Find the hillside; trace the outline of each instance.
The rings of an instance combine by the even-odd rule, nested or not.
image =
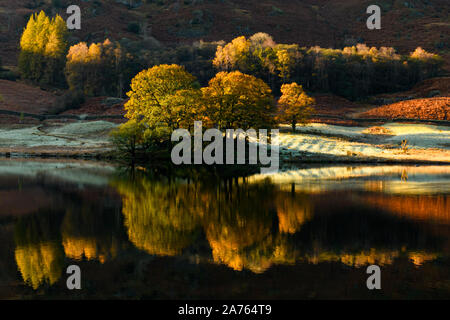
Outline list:
[[[450,121],[450,97],[436,97],[438,98],[418,99],[404,101],[384,106],[370,110],[359,115],[360,118],[370,118],[393,119],[409,119],[432,120],[441,120]]]
[[[56,100],[56,96],[52,93],[33,86],[18,82],[9,81],[0,79],[0,92],[1,96],[0,101],[0,109],[19,112],[40,114],[47,113],[54,104]]]
[[[396,0],[385,0],[377,2],[383,9],[381,30],[369,31],[366,26],[366,8],[374,1],[358,0],[303,0],[271,1],[249,0],[245,1],[229,0],[140,1],[110,0],[85,1],[75,0],[69,4],[78,4],[82,9],[82,30],[71,32],[72,41],[100,41],[107,37],[117,40],[124,38],[136,40],[152,39],[164,44],[183,42],[188,43],[202,39],[207,41],[230,40],[236,36],[264,32],[271,34],[278,43],[298,43],[305,46],[342,47],[365,41],[370,46],[393,46],[402,53],[408,53],[418,46],[442,55],[448,62],[450,57],[449,42],[450,44],[449,20],[450,2],[446,0],[411,0],[407,2]],[[1,1],[0,6],[0,55],[6,65],[16,65],[19,38],[29,15],[42,9],[47,9],[48,13],[59,13],[66,19],[65,9],[70,1],[30,0],[18,0],[14,1]],[[127,3],[133,3],[133,8],[128,7]],[[59,4],[57,10],[55,3]]]
[[[374,107],[367,111],[354,114],[359,118],[403,119],[438,120],[450,121],[450,77],[444,77],[442,78],[435,78],[426,80],[418,84],[409,91],[390,94],[377,95],[370,100],[383,105],[378,107]]]

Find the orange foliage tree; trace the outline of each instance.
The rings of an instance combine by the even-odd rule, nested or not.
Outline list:
[[[296,125],[298,122],[303,124],[307,122],[313,110],[312,106],[315,102],[315,100],[307,95],[303,89],[303,87],[294,82],[290,84],[284,84],[281,88],[282,95],[279,101],[279,113],[277,116],[277,120],[281,122],[288,122],[292,125],[292,130],[295,131]]]
[[[271,90],[265,82],[253,76],[244,74],[238,71],[233,72],[220,72],[210,81],[208,86],[202,89],[204,102],[206,106],[206,113],[211,122],[220,129],[225,129],[238,128],[246,130],[250,128],[271,128],[274,124],[274,107],[273,98]]]

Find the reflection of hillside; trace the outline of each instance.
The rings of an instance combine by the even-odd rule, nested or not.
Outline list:
[[[394,213],[395,215],[412,219],[423,220],[433,220],[441,223],[450,224],[450,198],[444,195],[438,196],[388,196],[371,194],[363,197],[363,202],[381,209]]]
[[[27,188],[20,190],[16,190],[0,191],[0,208],[3,208],[0,212],[0,217],[5,216],[16,216],[29,214],[35,212],[37,208],[44,208],[50,205],[51,201],[50,197],[45,193],[43,189],[32,187],[31,188],[27,187]],[[23,199],[27,199],[27,201],[23,201]]]

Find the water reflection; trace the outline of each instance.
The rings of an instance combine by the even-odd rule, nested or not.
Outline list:
[[[90,205],[85,203],[79,208],[72,206],[68,208],[64,216],[61,227],[61,232],[62,244],[66,257],[76,260],[95,260],[104,263],[109,260],[116,258],[118,253],[121,249],[122,236],[120,237],[122,226],[120,217],[107,210],[99,210],[98,206]]]
[[[122,198],[123,206],[124,225],[127,231],[129,240],[138,248],[146,251],[150,254],[156,255],[169,256],[180,254],[182,250],[193,242],[198,235],[199,223],[198,217],[193,201],[198,193],[194,189],[156,182],[153,183],[143,178],[135,178],[132,180],[125,180],[117,181],[112,184],[118,191]]]
[[[70,184],[42,179],[28,181],[30,188],[51,191],[51,196],[44,207],[35,212],[13,218],[15,247],[14,252],[16,264],[24,283],[35,289],[55,285],[61,278],[67,265],[76,260],[103,265],[142,253],[158,257],[197,257],[189,260],[214,265],[223,265],[235,271],[247,270],[260,275],[276,265],[297,266],[302,264],[315,265],[327,263],[338,263],[355,269],[375,263],[383,266],[395,264],[398,259],[407,259],[418,268],[427,263],[449,258],[449,195],[438,188],[433,195],[423,184],[438,183],[439,179],[424,179],[426,172],[421,169],[419,178],[416,171],[398,167],[393,180],[392,168],[373,174],[375,169],[359,168],[352,170],[333,169],[327,168],[327,175],[348,173],[351,177],[334,179],[317,176],[307,181],[298,178],[312,173],[298,171],[273,177],[253,177],[246,179],[179,178],[154,176],[143,173],[128,175],[110,175],[108,184],[101,186],[87,186],[77,189]],[[388,186],[398,184],[423,183],[416,193],[406,186],[403,195],[398,187],[390,194]],[[364,170],[372,172],[361,180],[361,174]],[[15,193],[11,185],[8,192]]]
[[[36,289],[40,286],[46,283],[52,285],[58,281],[62,272],[64,264],[64,253],[57,231],[58,217],[48,212],[40,212],[31,216],[19,218],[15,225],[14,233],[16,246],[15,251],[15,259],[19,270],[25,283]]]

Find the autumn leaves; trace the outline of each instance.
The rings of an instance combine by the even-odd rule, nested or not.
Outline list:
[[[127,112],[126,117],[134,121],[143,121],[150,127],[164,126],[173,130],[181,128],[192,129],[194,121],[203,121],[205,126],[221,129],[228,129],[271,128],[276,124],[276,120],[293,122],[299,120],[305,121],[308,114],[311,110],[310,105],[315,101],[306,95],[301,86],[295,83],[283,86],[278,116],[272,91],[266,83],[260,79],[237,71],[229,72],[221,72],[208,82],[208,86],[200,88],[195,78],[182,67],[177,65],[160,65],[141,72],[132,81],[131,90],[128,94],[130,99],[125,106]]]

